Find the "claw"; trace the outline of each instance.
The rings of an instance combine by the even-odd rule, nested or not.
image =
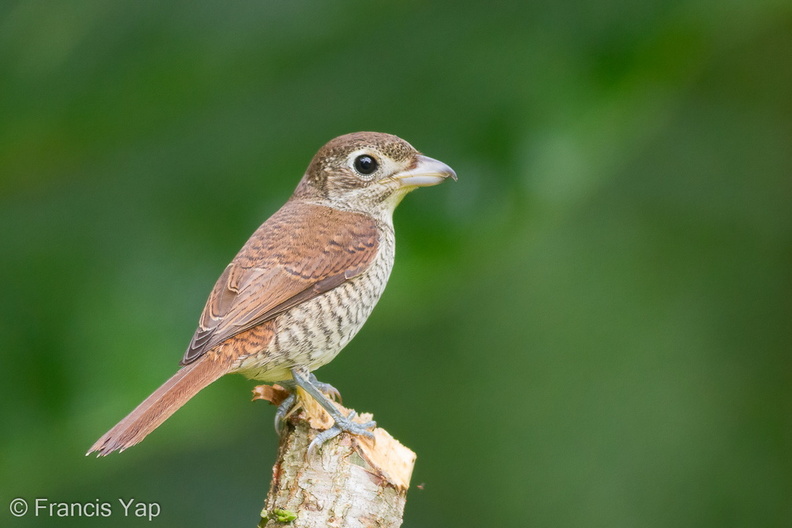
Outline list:
[[[313,439],[309,445],[307,452],[307,456],[313,456],[320,447],[326,442],[335,437],[339,435],[342,431],[339,427],[333,426],[331,428],[321,432]]]
[[[310,373],[309,378],[310,382],[323,393],[329,396],[333,400],[339,403],[342,403],[341,394],[335,387],[328,383],[318,381],[317,377],[312,373]]]
[[[285,420],[294,409],[296,398],[295,394],[290,394],[278,407],[275,416],[274,422],[276,433],[280,435],[283,429],[283,425]]]

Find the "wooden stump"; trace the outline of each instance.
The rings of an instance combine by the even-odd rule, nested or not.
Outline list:
[[[301,411],[289,419],[281,439],[277,460],[273,468],[273,477],[258,528],[271,528],[289,526],[296,528],[395,528],[401,526],[407,491],[416,457],[415,453],[401,444],[382,428],[375,428],[373,439],[343,433],[327,442],[312,454],[307,453],[308,445],[320,430],[327,429],[332,422],[323,410],[311,404],[311,399],[302,397],[303,405]],[[266,395],[257,387],[257,399],[276,400],[270,388],[265,389]],[[372,420],[371,414],[364,414],[355,420],[363,422]],[[346,415],[350,410],[337,405]]]

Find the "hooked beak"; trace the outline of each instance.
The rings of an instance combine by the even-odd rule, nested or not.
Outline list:
[[[455,171],[444,163],[429,157],[422,155],[417,155],[417,162],[414,167],[406,171],[397,174],[393,177],[404,187],[423,187],[436,185],[443,182],[445,179],[450,178],[456,181],[457,177]]]

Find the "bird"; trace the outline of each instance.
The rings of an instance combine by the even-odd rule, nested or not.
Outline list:
[[[415,189],[439,184],[448,179],[457,180],[457,175],[447,164],[419,153],[410,143],[394,135],[374,132],[356,132],[335,137],[318,150],[290,198],[254,232],[219,277],[209,295],[194,334],[184,354],[178,371],[108,432],[101,436],[87,452],[103,456],[136,445],[207,385],[226,374],[239,373],[253,380],[280,384],[293,392],[276,412],[276,422],[285,416],[300,388],[330,414],[334,425],[314,438],[311,449],[342,432],[370,436],[375,422],[357,423],[353,412],[345,416],[328,398],[339,394],[331,385],[319,382],[312,372],[331,361],[359,331],[383,293],[395,261],[394,211],[405,195]]]

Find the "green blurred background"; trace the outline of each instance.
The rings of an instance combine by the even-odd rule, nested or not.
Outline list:
[[[363,331],[318,377],[340,388],[349,406],[374,413],[380,424],[419,454],[404,526],[681,527],[792,526],[792,6],[787,0],[466,2],[274,1],[187,2],[103,1],[44,2],[4,1],[0,17],[0,526],[144,526],[148,521],[123,518],[118,508],[110,519],[13,518],[7,506],[14,497],[91,502],[133,498],[162,506],[158,526],[256,526],[277,446],[269,405],[249,402],[252,383],[237,375],[212,384],[141,445],[101,460],[82,456],[94,441],[175,371],[212,283],[250,233],[285,201],[317,148],[336,135],[361,129],[393,132],[456,169],[460,181],[410,194],[396,213],[398,257],[388,290]]]

